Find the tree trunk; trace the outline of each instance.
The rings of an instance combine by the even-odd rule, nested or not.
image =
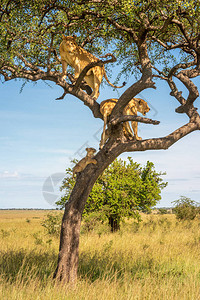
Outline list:
[[[70,196],[69,202],[67,202],[65,206],[65,210],[62,221],[60,239],[60,243],[58,259],[58,264],[54,274],[55,279],[64,283],[70,283],[74,284],[77,280],[77,275],[79,255],[79,240],[81,221],[83,211],[88,197],[91,191],[94,184],[99,176],[105,169],[120,153],[121,147],[116,147],[112,152],[108,153],[102,150],[96,155],[95,160],[96,158],[98,162],[97,166],[92,164],[87,166],[84,171],[77,175],[76,183],[72,192]]]
[[[58,264],[56,270],[54,274],[54,278],[55,278],[59,281],[75,283],[77,279],[78,259],[79,240],[81,220],[81,212],[72,205],[69,204],[65,210],[63,217],[61,229],[60,240],[59,254],[58,259]]]
[[[111,232],[115,232],[120,230],[120,218],[117,216],[110,216],[109,219],[109,224],[111,228]]]
[[[68,203],[66,204],[61,226],[60,243],[59,251],[58,262],[57,268],[54,274],[54,278],[65,283],[66,282],[75,283],[77,279],[78,262],[79,252],[79,239],[81,222],[82,214],[86,202],[94,183],[92,184],[89,176],[84,176],[78,175],[77,182],[73,190]]]

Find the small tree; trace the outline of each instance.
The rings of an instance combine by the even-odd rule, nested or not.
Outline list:
[[[175,204],[175,206],[173,210],[175,212],[177,219],[182,220],[191,220],[195,219],[195,218],[199,212],[198,203],[184,196],[181,196],[178,200],[171,202]]]
[[[58,236],[60,232],[61,223],[62,219],[62,214],[54,213],[50,213],[48,214],[47,214],[46,218],[42,221],[41,225],[45,228],[47,233],[50,235],[54,235]]]
[[[129,157],[127,162],[117,158],[104,172],[97,180],[87,201],[83,215],[86,216],[92,212],[101,211],[103,217],[107,218],[112,232],[116,231],[120,229],[120,221],[125,217],[133,217],[139,219],[139,210],[149,210],[153,206],[161,199],[160,192],[167,184],[160,176],[166,173],[156,173],[153,163],[148,161],[145,167],[142,168],[139,164],[135,162]],[[62,188],[66,193],[57,204],[62,207],[64,207],[65,203],[69,198],[70,192],[74,184],[72,178],[72,170],[67,168],[67,176],[64,180]]]

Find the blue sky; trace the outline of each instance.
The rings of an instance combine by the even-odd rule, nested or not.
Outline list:
[[[94,119],[89,109],[79,100],[68,94],[63,101],[55,101],[56,98],[62,95],[62,90],[52,83],[51,88],[43,82],[26,84],[21,94],[20,89],[23,83],[22,81],[13,81],[1,84],[0,105],[0,155],[1,159],[0,170],[0,208],[56,208],[52,204],[59,195],[59,188],[66,168],[71,166],[70,160],[75,157],[80,160],[85,153],[84,149],[88,146],[98,148],[103,122],[98,119]],[[182,139],[167,150],[163,150],[122,154],[121,158],[125,159],[129,156],[143,165],[149,160],[154,163],[157,171],[166,171],[167,175],[162,178],[170,183],[162,192],[162,199],[158,205],[159,207],[171,206],[171,202],[183,195],[200,202],[200,181],[199,154],[200,136],[199,132],[194,132]],[[143,139],[151,137],[160,137],[164,136],[187,122],[188,118],[184,115],[175,113],[175,109],[178,105],[177,101],[169,95],[169,89],[166,83],[157,83],[157,90],[148,89],[138,96],[148,101],[151,110],[146,117],[162,121],[158,126],[139,124],[139,134]],[[119,97],[124,89],[114,91],[106,82],[100,91],[99,102],[112,97]],[[127,86],[134,82],[134,77],[129,79]],[[198,98],[195,105],[200,109],[200,102]],[[195,81],[199,85],[200,81]]]

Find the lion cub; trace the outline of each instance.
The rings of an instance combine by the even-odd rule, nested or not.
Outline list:
[[[86,148],[85,150],[87,151],[87,155],[77,163],[73,169],[73,178],[74,178],[76,174],[83,171],[87,165],[92,163],[93,164],[97,164],[97,163],[96,159],[93,159],[94,154],[96,151],[96,149],[92,148]]]

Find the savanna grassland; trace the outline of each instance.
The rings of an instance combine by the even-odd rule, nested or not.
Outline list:
[[[59,243],[59,236],[50,236],[41,224],[46,217],[47,211],[15,211],[0,211],[0,299],[41,299],[45,300],[56,299],[97,299],[102,300],[117,299],[135,299],[142,300],[146,299],[163,300],[167,299],[180,300],[184,299],[193,300],[200,299],[200,220],[178,222],[173,214],[163,215],[142,215],[143,220],[139,225],[133,220],[129,220],[122,224],[121,231],[113,234],[109,230],[105,225],[99,224],[93,231],[88,233],[83,226],[80,243],[79,279],[76,287],[64,286],[59,286],[51,279],[56,266]]]

